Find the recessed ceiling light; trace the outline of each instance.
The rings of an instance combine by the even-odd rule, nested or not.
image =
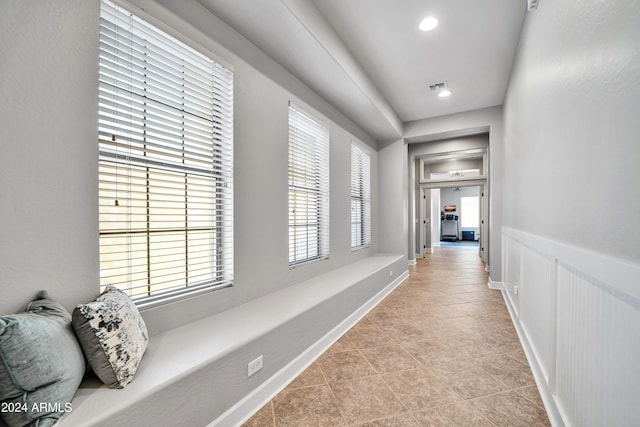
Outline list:
[[[438,94],[439,97],[447,97],[451,95],[452,93],[452,91],[448,89],[444,88],[446,89],[441,90]]]
[[[423,31],[430,31],[437,27],[438,24],[438,20],[434,17],[430,16],[426,18],[419,24],[419,29]]]

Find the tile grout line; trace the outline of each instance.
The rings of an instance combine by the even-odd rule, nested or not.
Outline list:
[[[331,394],[334,403],[340,413],[345,426],[349,426],[347,419],[343,411],[338,403],[338,400],[330,383],[329,382],[327,377],[324,371],[324,368],[321,363],[318,362],[318,366],[319,366],[322,377]],[[346,334],[346,332],[343,336],[338,339],[339,340],[343,338]],[[322,355],[326,354],[326,350],[324,354]],[[318,358],[316,361],[320,359]],[[349,329],[350,330],[353,328]]]

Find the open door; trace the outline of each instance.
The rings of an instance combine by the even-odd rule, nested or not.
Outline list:
[[[417,229],[418,231],[418,245],[417,256],[422,259],[427,254],[432,252],[433,244],[432,245],[433,235],[433,222],[432,209],[431,207],[433,202],[432,197],[432,191],[424,188],[420,188],[420,192],[419,221]]]
[[[486,263],[488,263],[488,259],[485,255],[487,252],[484,247],[488,245],[488,219],[486,213],[488,212],[488,208],[487,185],[485,184],[480,187],[480,227],[479,250],[479,257]]]
[[[421,211],[423,214],[421,225],[422,227],[421,234],[423,237],[422,253],[423,257],[426,253],[431,253],[432,251],[431,216],[430,212],[431,200],[431,192],[421,187],[422,204]]]

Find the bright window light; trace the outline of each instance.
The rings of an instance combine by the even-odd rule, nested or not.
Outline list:
[[[480,214],[479,207],[479,197],[474,196],[472,197],[461,197],[461,210],[460,217],[461,227],[475,228],[479,228],[479,220]]]

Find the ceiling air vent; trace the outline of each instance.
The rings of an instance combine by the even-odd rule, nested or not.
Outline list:
[[[529,11],[537,9],[539,1],[540,0],[527,0],[527,8]]]
[[[438,97],[443,98],[450,96],[452,92],[448,85],[446,81],[429,85],[430,90],[436,92],[437,92]]]

